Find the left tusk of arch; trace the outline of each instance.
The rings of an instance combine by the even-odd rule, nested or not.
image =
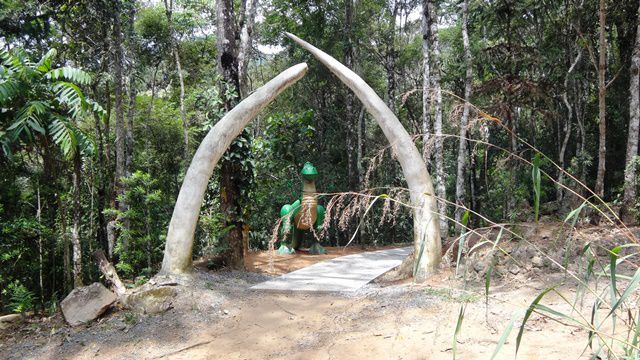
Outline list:
[[[194,235],[200,211],[207,185],[216,165],[233,140],[238,136],[249,122],[281,93],[304,76],[308,68],[306,63],[301,63],[287,69],[258,89],[242,101],[225,115],[208,133],[199,146],[188,169],[176,202],[168,230],[162,267],[160,273],[165,274],[173,274],[182,273],[190,270],[192,263],[192,254]]]

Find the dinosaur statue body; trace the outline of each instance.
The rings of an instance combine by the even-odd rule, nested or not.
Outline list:
[[[282,206],[280,213],[281,218],[283,218],[283,230],[290,235],[291,240],[289,245],[283,243],[278,250],[278,254],[292,254],[300,248],[304,231],[310,231],[319,230],[324,220],[325,209],[322,205],[318,205],[317,193],[315,185],[315,180],[318,175],[317,169],[308,161],[303,167],[301,174],[303,181],[303,190],[301,198],[290,204],[286,204]],[[325,250],[316,239],[308,252],[312,254],[323,254],[327,252]]]

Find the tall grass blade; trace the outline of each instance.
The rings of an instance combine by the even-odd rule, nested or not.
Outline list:
[[[617,246],[610,251],[610,279],[611,283],[610,290],[610,300],[612,304],[616,303],[617,298],[616,273],[617,262],[618,256],[622,248],[619,246]],[[616,315],[614,312],[612,315],[612,333],[615,333],[615,329]]]
[[[536,306],[542,299],[545,295],[555,288],[548,288],[538,295],[530,305],[527,310],[525,314],[524,318],[520,327],[516,342],[516,356],[519,349],[524,331],[524,328],[526,323],[530,317]]]
[[[455,274],[458,275],[458,271],[461,257],[464,244],[467,233],[467,226],[469,218],[469,211],[467,210],[464,214],[461,220],[462,228],[462,232],[459,238],[458,245],[457,257],[456,262],[456,269]]]
[[[532,172],[532,178],[534,194],[534,201],[535,221],[537,225],[539,218],[539,211],[541,192],[541,174],[540,169],[541,157],[540,153],[536,153],[532,162],[533,167]]]
[[[513,314],[511,319],[507,325],[501,336],[491,357],[491,360],[495,359],[498,354],[505,343],[507,339],[513,328],[514,323],[516,319],[516,318],[515,314]]]
[[[634,274],[630,282],[625,290],[612,307],[605,319],[612,315],[624,302],[633,292],[637,286],[640,281],[640,268],[638,268]]]
[[[464,319],[464,316],[466,308],[466,304],[462,304],[464,305],[461,305],[459,314],[453,339],[452,349],[453,359],[457,358],[456,357],[457,351],[457,339],[459,334],[461,330],[462,323]]]

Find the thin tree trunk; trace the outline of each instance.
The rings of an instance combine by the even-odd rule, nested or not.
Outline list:
[[[243,20],[240,27],[240,44],[238,54],[238,68],[240,88],[240,97],[246,97],[249,91],[248,80],[248,71],[249,55],[251,48],[252,41],[255,22],[255,18],[257,10],[257,0],[243,0],[242,7]]]
[[[356,173],[357,169],[355,144],[354,140],[356,132],[355,126],[354,105],[354,94],[350,90],[346,89],[345,104],[346,140],[347,162],[347,175],[349,190],[355,190],[357,177]],[[352,0],[345,0],[345,17],[344,34],[346,38],[346,42],[344,48],[344,65],[353,70],[353,44],[352,33],[353,11],[353,5]]]
[[[74,167],[73,178],[73,222],[71,232],[72,253],[73,259],[73,279],[74,289],[83,285],[82,266],[82,256],[80,236],[80,226],[82,211],[80,202],[81,190],[81,168],[82,166],[80,154],[79,153],[75,155],[73,162]]]
[[[465,56],[465,64],[466,68],[465,85],[464,104],[462,117],[460,123],[460,133],[457,164],[456,191],[456,206],[455,213],[456,227],[459,231],[462,230],[459,224],[465,211],[464,207],[466,195],[465,178],[465,170],[467,166],[467,160],[468,156],[467,147],[467,130],[473,79],[472,58],[468,34],[468,0],[463,0],[462,32],[463,44]]]
[[[123,79],[123,38],[121,24],[122,3],[117,0],[114,15],[113,39],[114,55],[114,76],[115,108],[116,115],[115,117],[116,137],[115,141],[116,151],[115,190],[115,201],[117,205],[117,209],[122,213],[126,211],[128,207],[121,196],[124,192],[124,185],[121,179],[127,175],[126,166],[126,125],[124,117],[123,100],[123,92],[124,88]],[[126,241],[123,241],[123,249],[127,248]]]
[[[133,76],[130,76],[129,81],[129,103],[127,115],[126,143],[126,151],[125,172],[125,176],[130,176],[133,163],[134,145],[133,125],[134,121],[137,91],[133,80]]]
[[[573,115],[573,108],[570,103],[568,98],[569,78],[571,74],[580,60],[583,52],[579,50],[578,54],[568,70],[564,82],[564,91],[562,95],[562,99],[567,109],[567,118],[565,126],[565,136],[560,149],[559,156],[561,170],[559,171],[558,182],[556,190],[556,197],[557,201],[562,201],[564,190],[562,186],[564,182],[565,168],[566,163],[565,159],[565,155],[571,134],[571,126]]]
[[[41,310],[44,315],[44,302],[43,269],[43,241],[41,231],[39,231],[38,236],[38,245],[39,267],[38,266],[39,274],[40,299]],[[40,184],[38,181],[37,190],[37,209],[36,216],[39,226],[42,222],[41,216],[42,210],[40,192]]]
[[[387,85],[386,102],[392,112],[396,112],[395,102],[396,84],[396,60],[397,56],[395,47],[396,29],[396,20],[398,15],[400,2],[396,0],[393,4],[391,21],[389,33],[390,38],[387,46],[386,55],[386,62],[385,66],[387,75]]]
[[[439,199],[438,204],[438,209],[440,217],[440,227],[442,230],[442,235],[446,236],[448,227],[446,217],[446,192],[444,170],[444,156],[442,118],[442,104],[441,81],[440,56],[439,43],[437,31],[438,24],[437,9],[435,2],[432,0],[423,0],[424,16],[428,27],[425,31],[428,35],[423,41],[428,41],[428,50],[430,53],[430,66],[431,84],[433,88],[434,118],[435,167],[436,179],[435,183],[436,187],[436,193]]]
[[[175,33],[172,20],[172,14],[173,0],[164,0],[165,12],[167,19],[170,36],[171,51],[174,57],[175,64],[180,86],[180,94],[179,98],[180,106],[180,114],[183,127],[184,157],[186,163],[189,159],[189,132],[188,134],[189,124],[186,116],[185,103],[184,105],[185,90],[184,81],[181,64],[179,50],[179,46],[175,37]]]
[[[630,97],[629,101],[630,115],[628,134],[628,139],[626,153],[626,163],[624,187],[623,207],[630,208],[638,201],[637,196],[637,176],[636,159],[638,154],[638,150],[640,121],[640,6],[638,11],[635,43],[631,60],[630,69],[630,83],[629,87]],[[632,217],[630,217],[624,221],[633,221]]]
[[[604,186],[606,166],[606,107],[605,99],[606,93],[605,75],[606,73],[606,31],[606,15],[605,0],[600,0],[599,13],[599,21],[600,25],[599,36],[599,52],[598,75],[598,97],[599,119],[599,139],[597,175],[595,188],[595,192],[599,197],[604,197]]]
[[[66,293],[70,292],[73,288],[72,276],[71,257],[69,235],[68,237],[67,230],[66,210],[65,202],[60,200],[60,197],[58,197],[60,211],[60,215],[61,231],[63,243],[63,273],[64,289]]]
[[[422,99],[422,122],[423,144],[422,155],[425,163],[429,164],[431,155],[431,117],[431,84],[430,82],[431,78],[430,71],[431,73],[429,42],[429,24],[427,8],[423,2],[422,31],[422,35],[423,39],[422,44],[423,66]]]

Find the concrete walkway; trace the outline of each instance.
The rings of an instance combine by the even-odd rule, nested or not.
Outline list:
[[[357,290],[384,273],[401,264],[405,257],[410,254],[412,247],[404,247],[356,254],[336,258],[318,263],[283,275],[275,279],[255,285],[251,289],[262,290],[299,291],[334,292],[352,292]]]

